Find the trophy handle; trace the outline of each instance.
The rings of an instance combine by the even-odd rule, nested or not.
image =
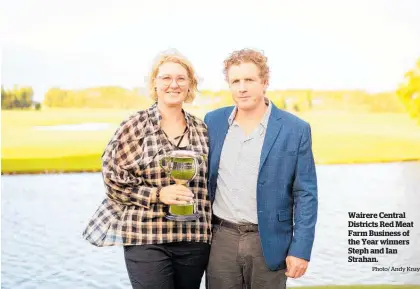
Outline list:
[[[202,154],[193,157],[195,166],[195,172],[194,174],[187,183],[188,183],[195,178],[198,174],[200,166],[205,162],[207,158],[206,155],[200,155]]]
[[[194,157],[195,168],[195,172],[193,177],[187,182],[189,182],[194,179],[197,175],[198,174],[199,168],[200,165],[197,157]]]
[[[171,170],[169,169],[162,164],[163,160],[167,161],[165,162],[169,162],[169,160],[172,159],[168,156],[162,156],[159,161],[159,164],[162,169],[166,172],[168,172]]]
[[[199,155],[195,157],[195,160],[197,160],[196,165],[200,166],[205,162],[207,161],[207,155],[203,154],[199,154]]]

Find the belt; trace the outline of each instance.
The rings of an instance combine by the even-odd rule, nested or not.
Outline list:
[[[247,224],[237,224],[220,218],[214,215],[212,217],[212,223],[216,225],[220,225],[220,226],[239,231],[240,233],[253,232],[258,232],[258,225],[256,224],[251,223]]]

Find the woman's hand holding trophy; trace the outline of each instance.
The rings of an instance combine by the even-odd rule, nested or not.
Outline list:
[[[193,202],[194,195],[191,190],[187,187],[183,185],[173,184],[175,185],[170,185],[162,188],[160,192],[160,195],[159,200],[163,203],[169,205],[185,205]]]

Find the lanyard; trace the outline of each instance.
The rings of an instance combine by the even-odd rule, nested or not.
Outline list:
[[[181,137],[180,136],[180,140],[179,140],[177,145],[176,146],[177,149],[179,149],[179,147],[184,137],[186,132],[187,132],[188,127],[187,125]],[[168,139],[170,142],[168,135],[162,130],[165,135]]]

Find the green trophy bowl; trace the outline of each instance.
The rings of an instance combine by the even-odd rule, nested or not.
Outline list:
[[[169,155],[162,157],[160,163],[162,168],[166,169],[176,184],[184,185],[186,186],[189,182],[195,178],[198,172],[201,161],[204,160],[202,156],[194,151],[182,150],[175,151],[172,151]],[[194,221],[200,218],[197,211],[196,202],[195,201],[184,205],[170,205],[168,214],[166,216],[167,219],[177,221]],[[163,158],[168,164],[168,168],[164,168],[162,163]]]

